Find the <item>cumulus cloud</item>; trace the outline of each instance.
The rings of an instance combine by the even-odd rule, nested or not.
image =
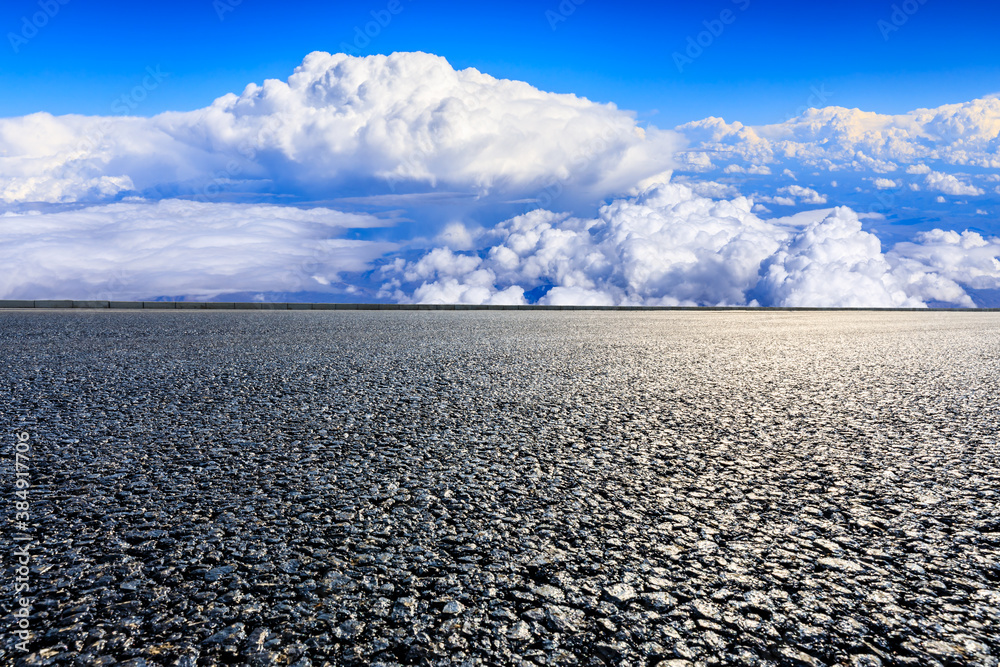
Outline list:
[[[865,171],[891,172],[897,168],[897,163],[909,164],[928,160],[939,160],[949,164],[999,168],[1000,98],[993,96],[965,103],[945,105],[934,109],[919,109],[903,115],[886,115],[839,107],[812,109],[783,123],[751,127],[738,122],[730,123],[714,117],[681,125],[677,129],[690,139],[695,149],[705,153],[707,159],[731,162],[738,160],[754,164],[766,164],[792,159],[811,166],[844,168]]]
[[[797,185],[781,187],[776,190],[777,194],[774,196],[759,194],[755,195],[755,200],[785,206],[794,206],[799,203],[813,205],[826,204],[828,199],[814,189]]]
[[[927,189],[952,195],[969,195],[974,196],[983,195],[984,191],[980,188],[971,185],[962,181],[954,175],[931,171],[926,176],[925,182]]]
[[[540,296],[537,303],[559,305],[744,305],[847,307],[921,307],[930,302],[969,306],[974,303],[963,287],[991,289],[1000,287],[999,243],[970,233],[956,235],[938,231],[921,236],[918,243],[899,244],[885,254],[877,237],[863,230],[858,214],[846,207],[804,212],[790,217],[764,221],[752,212],[752,201],[742,197],[720,201],[697,195],[687,184],[667,183],[604,206],[594,220],[540,209],[508,220],[486,235],[490,242],[475,253],[459,253],[437,248],[415,262],[399,260],[383,268],[384,293],[402,301],[453,300],[460,303],[518,302],[529,292]]]
[[[919,307],[925,305],[921,299],[909,295],[883,254],[879,240],[872,234],[863,231],[857,215],[849,209],[839,207],[823,220],[811,224],[784,243],[779,251],[765,262],[754,294],[764,303],[792,307],[814,306],[835,307]]]
[[[546,93],[523,82],[497,79],[474,69],[454,70],[444,58],[422,53],[400,53],[362,58],[318,52],[310,54],[286,81],[272,80],[247,86],[241,94],[227,94],[205,109],[184,113],[167,113],[151,118],[103,118],[39,114],[0,121],[0,201],[72,202],[101,200],[126,192],[198,194],[208,190],[259,192],[271,189],[314,195],[354,189],[368,192],[451,188],[478,194],[534,194],[554,183],[570,197],[597,198],[626,191],[638,181],[668,168],[678,141],[674,132],[640,128],[632,116],[609,104],[597,104],[574,95]]]
[[[827,198],[811,188],[796,185],[792,185],[777,189],[778,194],[785,194],[793,197],[797,197],[802,203],[809,204],[823,204],[827,203]]]
[[[450,249],[457,250],[472,250],[475,246],[475,238],[482,233],[482,230],[470,230],[467,226],[460,222],[453,222],[445,226],[445,228],[433,239],[438,243]]]
[[[762,175],[769,175],[772,173],[769,167],[765,165],[753,165],[745,166],[738,164],[729,164],[723,169],[724,173],[731,174],[737,173],[741,174]],[[789,176],[794,179],[794,174],[793,174],[787,170],[784,175]]]
[[[385,225],[376,218],[322,208],[306,209],[265,205],[213,204],[179,200],[165,200],[157,202],[125,202],[51,213],[7,214],[0,216],[0,265],[17,268],[0,274],[0,298],[19,299],[57,298],[143,300],[163,296],[186,296],[203,300],[234,292],[326,292],[351,291],[341,283],[342,274],[369,270],[371,261],[396,248],[394,244],[344,239],[345,231]]]
[[[991,290],[1000,288],[1000,238],[984,238],[981,234],[972,231],[958,232],[936,229],[920,233],[915,241],[898,243],[888,254],[888,259],[903,269],[911,281],[933,285],[934,293],[924,287],[924,293],[937,300],[951,302],[966,306],[974,305],[971,298],[965,294],[962,285],[975,289]]]
[[[684,180],[683,183],[687,185],[698,195],[714,199],[733,198],[740,196],[739,190],[734,185],[720,183],[716,181]]]
[[[788,178],[809,179],[809,187],[828,200],[838,181],[856,189],[847,202],[858,208],[888,208],[920,208],[927,199],[910,194],[926,190],[964,196],[982,196],[993,189],[989,174],[976,175],[975,169],[1000,169],[1000,97],[990,96],[965,103],[946,105],[933,109],[919,109],[906,114],[886,115],[839,107],[814,108],[784,122],[753,127],[712,117],[679,126],[675,129],[688,139],[687,154],[698,155],[699,167],[690,169],[689,161],[681,160],[677,170],[694,172],[707,179],[733,174],[743,174],[751,184],[758,200],[785,206],[803,206],[814,202],[781,191],[784,184],[780,178],[751,178],[751,168],[768,167]],[[904,189],[890,199],[881,191]],[[970,216],[974,210],[971,203],[963,213]]]
[[[503,222],[492,233],[499,242],[486,250],[482,259],[473,256],[463,276],[456,258],[435,251],[395,272],[410,283],[425,280],[410,298],[418,301],[424,295],[463,286],[465,298],[486,299],[512,286],[528,291],[541,286],[549,288],[539,302],[545,304],[585,303],[742,304],[745,290],[752,285],[761,259],[777,248],[770,226],[750,213],[750,200],[716,201],[698,196],[686,185],[659,185],[636,197],[616,201],[601,209],[599,219],[583,219],[539,209]],[[486,292],[472,290],[486,287],[482,280],[491,275],[496,277]],[[395,295],[406,300],[405,291]]]

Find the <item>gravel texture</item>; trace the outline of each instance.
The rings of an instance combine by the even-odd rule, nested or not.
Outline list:
[[[13,609],[14,543],[5,537],[0,664],[249,665],[397,664],[690,665],[997,665],[1000,654],[1000,449],[1000,315],[987,313],[171,312],[0,312],[3,535],[12,535],[14,432],[31,433],[33,638],[28,655],[15,649]]]

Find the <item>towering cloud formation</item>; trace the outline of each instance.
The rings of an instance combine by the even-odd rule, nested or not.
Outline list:
[[[277,192],[327,197],[433,188],[507,197],[532,196],[551,186],[568,193],[570,201],[593,200],[625,190],[639,180],[666,170],[678,141],[675,133],[638,127],[631,116],[608,104],[597,104],[575,96],[542,92],[523,82],[497,79],[474,69],[455,71],[443,58],[418,52],[360,58],[318,52],[310,54],[287,81],[271,80],[219,98],[210,107],[189,113],[167,113],[151,118],[92,118],[41,114],[0,121],[0,202],[104,200],[121,192],[161,197],[165,194],[215,194],[221,191]]]

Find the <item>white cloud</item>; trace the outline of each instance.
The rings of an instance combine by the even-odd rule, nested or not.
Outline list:
[[[797,203],[818,205],[827,203],[827,198],[819,193],[814,189],[797,185],[789,186],[777,188],[777,195],[771,196],[759,194],[755,195],[755,200],[786,206],[795,206]]]
[[[797,185],[792,185],[777,189],[778,194],[784,194],[798,198],[802,203],[809,204],[823,204],[827,203],[827,198],[819,193],[814,189]]]
[[[919,109],[906,114],[885,115],[838,107],[812,109],[782,123],[760,126],[749,126],[712,117],[678,126],[677,130],[688,139],[688,151],[699,154],[706,165],[717,165],[723,173],[744,173],[753,167],[773,167],[784,175],[807,172],[815,176],[812,187],[824,196],[834,188],[832,176],[850,182],[854,173],[884,185],[866,196],[861,189],[852,202],[863,206],[885,206],[880,190],[889,188],[888,181],[895,182],[894,190],[902,187],[905,182],[887,176],[902,169],[908,174],[926,176],[928,189],[948,194],[983,195],[983,190],[967,180],[960,171],[964,168],[1000,169],[1000,97],[990,96],[965,103],[946,105],[933,109]],[[781,183],[776,179],[769,183],[755,182],[755,188],[764,196],[772,196],[775,203],[787,204],[788,195],[778,191]],[[894,203],[898,207],[920,203],[902,200]],[[709,179],[712,168],[700,168]]]
[[[422,284],[414,293],[414,300],[419,303],[436,304],[516,305],[521,305],[525,303],[523,290],[515,285],[504,290],[498,290],[493,287],[494,275],[487,271],[479,271],[465,277],[464,282],[451,278],[429,284]]]
[[[385,223],[369,216],[344,213],[323,208],[307,209],[261,205],[211,204],[180,200],[166,200],[158,202],[133,202],[104,205],[54,213],[26,215],[8,214],[0,218],[0,266],[18,267],[0,274],[0,298],[55,298],[141,300],[162,296],[188,296],[205,299],[232,292],[277,292],[319,291],[336,293],[342,273],[369,270],[371,261],[396,247],[392,244],[343,239],[346,230],[380,226]]]
[[[481,263],[481,259],[475,256],[457,254],[446,248],[437,248],[423,256],[418,262],[409,264],[404,276],[407,281],[425,280],[434,277],[452,277],[462,275],[467,275],[477,270]]]
[[[896,163],[913,164],[928,160],[940,160],[948,164],[1000,168],[998,153],[998,136],[1000,132],[1000,98],[993,96],[958,104],[945,105],[934,109],[920,109],[901,115],[884,115],[839,107],[809,109],[801,115],[779,124],[750,127],[737,122],[731,124],[714,117],[681,125],[677,129],[691,141],[692,150],[707,152],[709,159],[727,162],[738,160],[754,164],[765,164],[793,160],[811,166],[828,168],[835,165],[860,171],[891,172],[898,168]]]
[[[899,187],[899,184],[895,181],[891,179],[881,178],[873,178],[872,181],[874,186],[879,190],[892,189]]]
[[[557,286],[553,288],[538,302],[542,305],[569,305],[592,306],[609,306],[616,305],[611,295],[597,290],[574,287]]]
[[[701,196],[715,199],[734,198],[740,195],[739,190],[734,186],[713,181],[687,180],[679,181],[691,188],[697,194]]]
[[[475,239],[483,230],[478,230],[472,231],[465,225],[460,222],[454,222],[447,225],[435,238],[436,242],[452,250],[470,250],[474,248]]]
[[[634,198],[616,201],[603,208],[598,219],[582,219],[540,210],[510,219],[495,229],[500,242],[485,251],[481,265],[474,256],[474,267],[457,285],[481,286],[489,271],[497,277],[491,291],[462,291],[462,299],[487,299],[503,288],[515,286],[525,290],[548,284],[553,287],[542,301],[546,303],[585,303],[742,304],[745,290],[753,285],[760,261],[777,248],[772,226],[750,213],[750,200],[717,201],[696,196],[686,185],[670,184],[656,187]],[[412,294],[416,301],[451,287],[452,272],[437,270],[438,281]],[[427,257],[407,264],[401,272],[405,276],[418,274]],[[449,256],[445,264],[452,267],[460,261]]]
[[[975,304],[965,292],[962,285],[977,289],[1000,289],[1000,238],[985,238],[976,232],[966,231],[961,233],[936,229],[918,235],[916,242],[905,242],[897,244],[886,256],[908,276],[910,282],[919,286],[925,298],[954,303],[969,307]]]
[[[704,152],[688,151],[681,151],[675,156],[679,163],[683,165],[687,171],[698,172],[709,171],[715,167],[708,155]]]
[[[962,282],[974,288],[993,289],[1000,287],[1000,238],[985,238],[977,232],[967,231],[961,233],[936,229],[918,234],[917,242],[903,242],[894,247],[891,254],[908,262],[918,262],[925,270],[932,270],[955,281]]]
[[[962,181],[954,175],[933,171],[927,174],[925,181],[926,186],[929,190],[951,195],[971,195],[976,196],[985,194],[983,190]]]
[[[674,183],[658,185],[636,196],[615,201],[602,208],[596,220],[539,210],[507,220],[492,231],[493,243],[474,254],[458,254],[438,248],[416,262],[398,262],[384,269],[386,288],[402,300],[416,301],[456,299],[464,303],[489,303],[509,293],[522,297],[527,290],[550,288],[539,302],[553,304],[737,305],[746,303],[777,306],[920,307],[929,301],[973,305],[963,286],[992,289],[1000,286],[1000,246],[969,232],[960,236],[938,231],[922,235],[919,243],[899,244],[885,254],[877,237],[863,230],[858,215],[845,207],[802,212],[791,217],[765,221],[755,216],[746,197],[723,202],[699,196],[687,185]],[[876,221],[885,217],[872,214],[865,216]]]
[[[788,206],[794,206],[796,203],[794,198],[789,197],[775,196],[777,197],[766,198],[762,197],[762,199],[771,203],[779,205]]]
[[[762,270],[762,278],[755,292],[762,302],[779,306],[796,307],[821,305],[828,307],[918,307],[924,305],[920,299],[909,296],[881,252],[880,242],[874,235],[863,231],[857,215],[849,209],[838,208],[826,218],[810,225],[787,241],[776,254],[769,258]]]
[[[481,195],[493,193],[534,193],[556,182],[568,197],[590,199],[625,192],[639,180],[668,169],[678,141],[673,132],[640,128],[632,117],[609,104],[597,104],[573,95],[543,92],[523,82],[497,79],[474,69],[454,70],[445,59],[420,52],[361,58],[317,52],[309,55],[287,81],[271,80],[222,97],[205,109],[184,113],[167,113],[151,118],[105,118],[40,114],[0,121],[0,202],[102,200],[124,191],[202,193],[206,188],[258,192],[275,183],[286,191],[317,194],[363,182],[371,187],[452,188]]]

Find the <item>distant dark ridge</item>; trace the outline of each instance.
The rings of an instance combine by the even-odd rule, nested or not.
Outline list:
[[[521,310],[556,311],[561,310],[584,311],[817,311],[926,312],[1000,312],[1000,308],[833,308],[809,307],[759,307],[737,306],[730,307],[692,306],[561,306],[527,305],[510,306],[496,305],[433,304],[316,303],[203,302],[185,301],[89,301],[67,300],[0,300],[0,309],[83,309],[218,310],[396,310],[400,311],[461,310]]]

